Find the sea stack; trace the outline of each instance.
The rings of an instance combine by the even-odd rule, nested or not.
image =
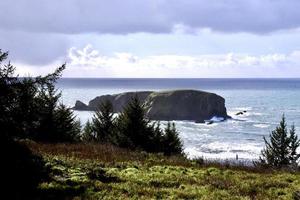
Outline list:
[[[209,120],[214,117],[220,117],[225,119],[230,118],[227,114],[225,103],[225,99],[217,94],[202,91],[194,90],[173,90],[171,91],[167,91],[155,92],[151,91],[133,92],[129,92],[112,95],[105,95],[97,97],[90,101],[88,105],[82,104],[84,103],[78,101],[73,109],[78,110],[95,110],[98,104],[105,100],[110,100],[114,107],[114,112],[121,112],[124,107],[132,98],[136,95],[144,105],[146,109],[147,117],[152,120],[188,120],[197,122],[204,123],[205,120]]]

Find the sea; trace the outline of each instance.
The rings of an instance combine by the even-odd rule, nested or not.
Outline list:
[[[72,108],[77,100],[87,103],[97,96],[108,94],[113,94],[132,91],[158,91],[182,89],[192,89],[205,91],[215,93],[225,98],[225,104],[228,114],[233,118],[222,122],[207,124],[195,123],[191,121],[174,121],[180,137],[184,145],[184,151],[189,158],[219,159],[224,160],[238,159],[247,161],[258,159],[264,146],[263,136],[268,137],[271,132],[279,123],[284,113],[289,128],[293,123],[300,138],[300,79],[208,79],[204,78],[198,79],[149,79],[103,78],[63,78],[58,81],[57,86],[62,93],[61,101]],[[83,125],[89,118],[90,120],[94,113],[87,111],[74,111],[74,113],[80,120]],[[241,111],[247,111],[242,115],[235,115]],[[163,120],[162,125],[167,124]]]

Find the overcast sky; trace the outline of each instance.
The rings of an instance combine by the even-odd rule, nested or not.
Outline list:
[[[47,73],[63,63],[67,62],[67,69],[63,75],[67,77],[193,77],[300,77],[300,0],[104,0],[0,0],[0,50],[9,52],[11,62],[15,65],[20,75],[35,75]]]

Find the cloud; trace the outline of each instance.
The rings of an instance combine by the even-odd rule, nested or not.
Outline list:
[[[55,0],[51,1],[43,0],[2,0],[0,3],[1,12],[0,13],[1,22],[0,29],[5,30],[14,30],[35,32],[73,34],[88,33],[92,32],[99,33],[124,34],[140,32],[161,33],[169,33],[176,29],[180,28],[189,32],[192,30],[205,29],[230,33],[235,32],[267,33],[280,30],[300,28],[300,22],[300,0],[250,0],[246,1],[238,0],[160,0],[111,0],[107,1],[103,0]]]
[[[172,55],[160,55],[141,57],[136,56],[129,53],[116,53],[112,56],[107,56],[101,55],[99,51],[93,49],[91,45],[88,45],[82,49],[70,48],[68,55],[69,59],[68,64],[69,71],[65,75],[79,77],[83,76],[92,77],[196,77],[282,77],[300,77],[300,72],[299,68],[300,64],[300,51],[294,51],[288,54],[279,54],[253,55],[233,53],[221,54],[200,55],[196,56]]]
[[[249,51],[249,45],[253,49],[254,43],[258,43],[254,51],[259,52],[267,46],[278,48],[273,51],[287,51],[298,48],[299,44],[298,34],[300,29],[300,13],[298,9],[300,5],[300,0],[210,0],[131,0],[54,0],[0,0],[0,11],[0,49],[10,51],[10,59],[23,65],[40,66],[46,66],[54,62],[66,61],[66,51],[73,46],[79,46],[88,43],[92,43],[103,49],[108,54],[119,51],[131,52],[152,55],[163,52],[165,54],[177,52],[184,54],[188,52],[197,53],[201,50],[204,52],[221,51],[225,53],[236,50],[245,52]],[[127,54],[116,55],[122,60],[128,59],[133,63],[142,62],[135,57]],[[205,38],[201,43],[195,44],[186,38],[187,34]],[[291,30],[294,34],[292,39],[281,38],[281,30],[286,33]],[[244,41],[241,37],[249,39],[256,37],[260,38],[248,42],[238,43],[239,39]],[[134,42],[134,36],[139,34],[142,39]],[[111,40],[101,43],[100,37],[106,38]],[[269,41],[275,34],[277,41]],[[181,40],[177,41],[177,35],[182,35]],[[176,41],[167,40],[174,36]],[[275,33],[266,39],[269,33]],[[114,65],[119,65],[119,59]],[[156,33],[157,38],[153,39]]]
[[[43,65],[51,63],[60,59],[64,60],[62,57],[66,55],[67,50],[71,47],[67,37],[61,35],[55,34],[49,34],[31,33],[20,31],[0,31],[0,48],[4,51],[9,51],[9,59],[15,62],[26,64],[37,65]]]

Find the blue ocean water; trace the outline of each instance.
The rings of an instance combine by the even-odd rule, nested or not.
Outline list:
[[[237,154],[240,159],[257,159],[263,146],[263,136],[268,136],[279,122],[283,114],[285,114],[288,125],[295,124],[298,135],[300,135],[300,79],[107,79],[63,78],[58,82],[58,86],[62,93],[62,102],[72,107],[77,99],[86,103],[98,95],[121,93],[119,92],[150,90],[158,91],[174,89],[191,89],[202,90],[215,93],[225,98],[227,111],[234,119],[223,122],[209,125],[196,123],[187,121],[177,121],[175,122],[184,143],[185,151],[190,157],[196,157],[230,159],[235,158]],[[92,112],[82,111],[75,111],[75,113],[80,119],[84,123],[92,116]],[[236,112],[247,111],[244,115],[236,116]]]

